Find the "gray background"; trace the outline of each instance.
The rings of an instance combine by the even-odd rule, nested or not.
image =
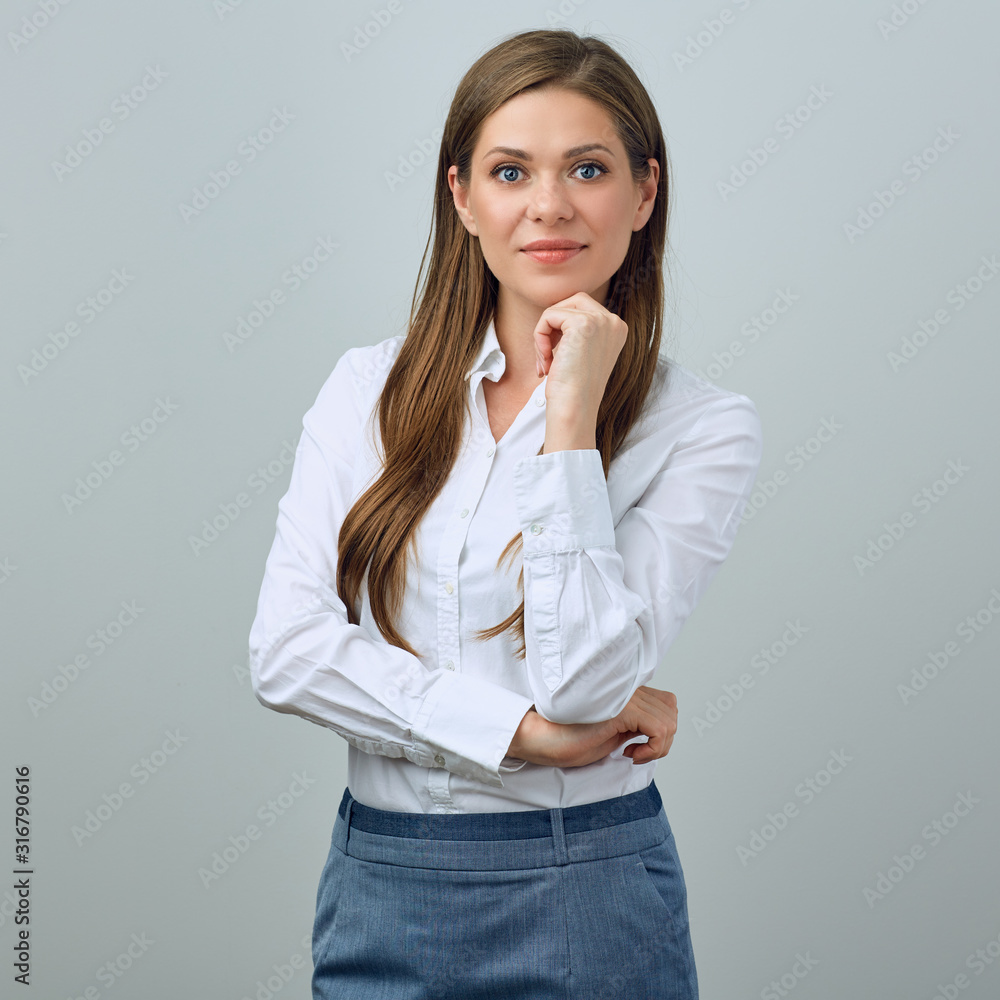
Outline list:
[[[798,998],[938,996],[949,983],[967,999],[1000,995],[995,708],[1000,604],[996,512],[996,320],[1000,283],[982,263],[997,253],[996,6],[987,2],[615,3],[401,3],[362,50],[343,52],[371,17],[371,3],[118,3],[68,3],[47,19],[38,2],[3,5],[0,233],[3,516],[0,550],[4,669],[4,870],[12,870],[13,765],[32,767],[32,981],[39,996],[136,998],[309,996],[309,937],[317,884],[345,780],[346,746],[331,732],[259,706],[246,673],[246,641],[302,415],[344,350],[402,333],[428,228],[437,142],[455,85],[474,59],[509,32],[565,24],[611,41],[637,69],[661,115],[676,180],[666,349],[675,359],[757,402],[766,435],[757,504],[724,568],[656,674],[679,697],[679,735],[655,771],[688,879],[692,931],[704,1000],[777,996],[772,981]],[[223,337],[276,287],[288,293],[272,315],[231,351]],[[281,281],[324,237],[339,245],[296,291]],[[958,653],[906,702],[897,689],[951,641]],[[54,166],[105,117],[114,124],[97,147],[61,175]],[[116,268],[131,280],[89,324],[76,307],[108,285]],[[232,159],[241,169],[194,218],[181,210]],[[65,497],[117,448],[125,460],[70,510]],[[740,331],[785,289],[797,298],[756,340]],[[252,823],[261,831],[216,879],[200,877]],[[895,181],[901,194],[856,234],[844,228]],[[5,874],[0,933],[8,982],[14,933]],[[824,88],[827,95],[786,137],[777,124]],[[93,637],[121,614],[130,622],[101,654]],[[224,529],[196,553],[190,541],[218,514]],[[120,440],[145,419],[152,432],[130,452]],[[229,523],[222,512],[243,491],[253,500]],[[135,87],[141,98],[123,119],[115,99]],[[241,145],[253,134],[271,139],[251,161]],[[277,133],[263,132],[277,107],[293,118]],[[822,773],[833,752],[851,757],[837,774]],[[906,870],[892,867],[916,844],[924,851]],[[772,138],[766,163],[739,165]],[[79,334],[46,349],[74,318]],[[787,621],[807,631],[785,648]],[[159,66],[159,82],[143,93],[143,76]],[[892,367],[906,337],[913,357]],[[766,824],[790,802],[781,830]],[[25,379],[36,350],[46,365]],[[881,558],[858,566],[871,543]],[[735,169],[745,183],[722,192]],[[963,793],[976,804],[950,813]]]

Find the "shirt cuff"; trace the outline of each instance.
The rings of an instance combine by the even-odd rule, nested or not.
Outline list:
[[[615,545],[614,524],[600,452],[596,449],[560,450],[523,458],[514,463],[513,488],[517,517],[522,531],[524,555],[583,549],[590,547]]]
[[[499,767],[500,773],[511,773],[523,768],[527,761],[505,755],[504,762]]]
[[[428,748],[434,760],[427,766],[437,766],[495,787],[504,788],[500,774],[519,770],[526,762],[507,755],[510,743],[525,714],[534,704],[533,700],[492,682],[470,675],[443,670],[428,693],[413,724],[413,737]]]

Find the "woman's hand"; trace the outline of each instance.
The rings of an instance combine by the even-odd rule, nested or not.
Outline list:
[[[553,413],[561,419],[572,418],[581,412],[595,420],[608,380],[627,338],[627,324],[618,316],[608,310],[585,292],[579,292],[548,307],[542,312],[533,334],[539,375],[548,375],[546,390],[547,414]]]
[[[624,754],[631,757],[634,763],[647,763],[667,755],[677,728],[677,702],[674,693],[641,685],[619,715],[607,721],[589,724],[558,724],[545,719],[532,708],[526,713],[510,745],[509,755],[532,763],[561,767],[578,767],[602,759],[627,741],[644,735],[648,737],[648,742],[626,747]]]

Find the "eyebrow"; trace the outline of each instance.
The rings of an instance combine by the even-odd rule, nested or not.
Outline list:
[[[493,153],[499,153],[527,161],[531,161],[532,157],[527,151],[517,148],[502,146],[495,146],[483,155],[484,160]],[[598,143],[590,143],[571,148],[564,153],[564,159],[569,159],[593,150],[603,150],[613,157],[615,154],[605,145]]]

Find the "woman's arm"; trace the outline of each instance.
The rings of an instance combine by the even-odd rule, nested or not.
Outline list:
[[[355,456],[361,445],[379,373],[387,370],[387,343],[348,351],[338,362],[304,419],[288,490],[279,503],[275,537],[266,564],[255,618],[249,635],[249,664],[253,690],[260,703],[278,712],[291,713],[333,730],[363,752],[405,758],[423,767],[441,767],[497,787],[503,787],[500,772],[524,766],[521,761],[502,765],[512,736],[532,702],[530,698],[470,674],[428,668],[421,659],[372,635],[360,625],[348,623],[346,608],[336,592],[337,543],[340,527],[352,500]]]
[[[535,709],[548,720],[563,723],[596,723],[619,715],[638,688],[648,684],[665,653],[729,553],[760,462],[761,428],[755,405],[744,396],[719,390],[714,396],[692,391],[668,408],[664,400],[649,413],[645,433],[613,460],[615,489],[634,491],[634,497],[616,493],[617,506],[635,500],[615,526],[607,481],[596,448],[547,449],[560,439],[547,433],[546,453],[521,459],[515,466],[513,487],[523,543],[526,663]]]
[[[511,742],[508,754],[532,763],[563,768],[582,766],[604,758],[623,743],[642,735],[648,736],[647,742],[634,744],[623,751],[636,764],[648,763],[667,754],[677,729],[677,700],[672,692],[641,686],[618,716],[605,722],[588,724],[561,724],[548,721],[532,707],[524,716]]]

